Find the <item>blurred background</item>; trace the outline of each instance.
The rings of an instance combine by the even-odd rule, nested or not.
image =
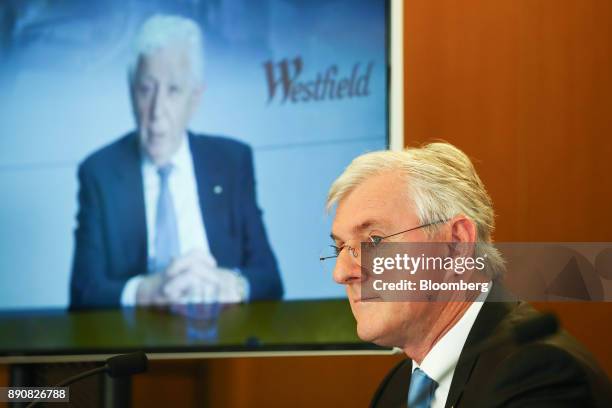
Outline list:
[[[184,15],[197,21],[203,30],[205,46],[204,96],[190,127],[193,132],[227,136],[249,143],[254,149],[258,198],[271,244],[277,256],[287,299],[343,297],[343,290],[324,274],[318,259],[322,248],[329,244],[330,219],[325,215],[324,202],[328,186],[354,156],[369,150],[384,149],[387,144],[386,17],[384,0],[319,0],[306,2],[289,0],[103,0],[92,2],[77,0],[5,1],[0,4],[0,187],[4,195],[0,209],[0,309],[64,308],[67,304],[77,201],[76,167],[88,155],[134,129],[126,69],[132,58],[132,41],[142,22],[155,13]],[[301,100],[287,99],[281,78],[283,60],[292,79],[304,83],[322,77],[334,66],[336,83],[353,75],[364,78],[361,96]],[[291,63],[300,60],[300,73]],[[274,69],[270,78],[266,63]]]

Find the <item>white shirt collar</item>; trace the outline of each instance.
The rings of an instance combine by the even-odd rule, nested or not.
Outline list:
[[[193,165],[189,145],[189,141],[188,134],[185,132],[180,143],[178,150],[170,157],[169,164],[172,164],[173,168],[173,173],[177,171],[182,172],[187,169],[190,169]],[[143,153],[142,156],[142,161],[145,168],[153,170],[157,168],[157,167],[148,156],[147,154]]]
[[[441,384],[442,376],[449,366],[453,364],[453,370],[457,363],[470,331],[491,289],[491,282],[488,291],[480,294],[474,302],[469,307],[460,319],[432,348],[425,357],[420,365],[413,360],[412,371],[419,368],[439,384]],[[452,378],[452,376],[448,376],[447,380]]]

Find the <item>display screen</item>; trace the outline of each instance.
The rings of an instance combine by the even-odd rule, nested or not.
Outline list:
[[[388,2],[384,0],[182,0],[8,1],[0,4],[0,225],[0,351],[4,354],[75,353],[137,348],[180,351],[189,346],[219,349],[317,347],[358,344],[343,289],[321,265],[319,257],[328,244],[331,218],[325,211],[325,197],[332,182],[357,154],[388,147]]]

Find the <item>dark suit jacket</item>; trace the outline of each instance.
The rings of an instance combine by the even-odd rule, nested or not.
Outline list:
[[[146,273],[148,260],[146,222],[140,152],[137,134],[133,132],[92,154],[79,166],[78,175],[79,182],[77,226],[75,233],[75,247],[71,284],[71,308],[119,306],[121,293],[127,280],[136,275]],[[267,238],[260,211],[257,206],[253,165],[251,149],[246,144],[227,138],[188,134],[188,139],[193,160],[202,215],[211,252],[220,267],[238,268],[250,282],[250,299],[277,299],[282,298],[283,290],[276,262]],[[222,194],[216,194],[213,190],[216,185],[222,186]]]
[[[612,407],[612,386],[609,379],[585,349],[564,331],[546,339],[521,346],[510,343],[481,353],[475,358],[469,359],[467,351],[491,337],[508,333],[519,323],[537,315],[537,311],[525,302],[504,302],[488,301],[483,306],[469,334],[455,370],[445,407],[602,407]],[[371,407],[406,407],[412,369],[412,361],[408,359],[399,363],[386,377],[380,385],[371,403]],[[501,288],[495,285],[489,296],[495,298]]]

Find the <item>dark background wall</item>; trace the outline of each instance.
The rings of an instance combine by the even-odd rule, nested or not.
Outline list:
[[[455,144],[470,155],[493,198],[498,215],[495,239],[500,241],[612,241],[612,225],[609,214],[612,201],[612,141],[612,27],[612,2],[605,0],[485,0],[453,1],[405,0],[405,140],[410,146],[440,138]],[[366,405],[384,373],[398,361],[398,357],[353,357],[242,359],[200,361],[154,362],[150,374],[134,378],[133,399],[136,407],[161,405],[188,406],[195,404],[226,407],[285,406],[290,402],[293,407]],[[556,310],[566,328],[594,352],[608,373],[612,375],[612,303],[590,304],[538,304],[539,308]],[[8,384],[8,368],[0,366],[0,385]]]

